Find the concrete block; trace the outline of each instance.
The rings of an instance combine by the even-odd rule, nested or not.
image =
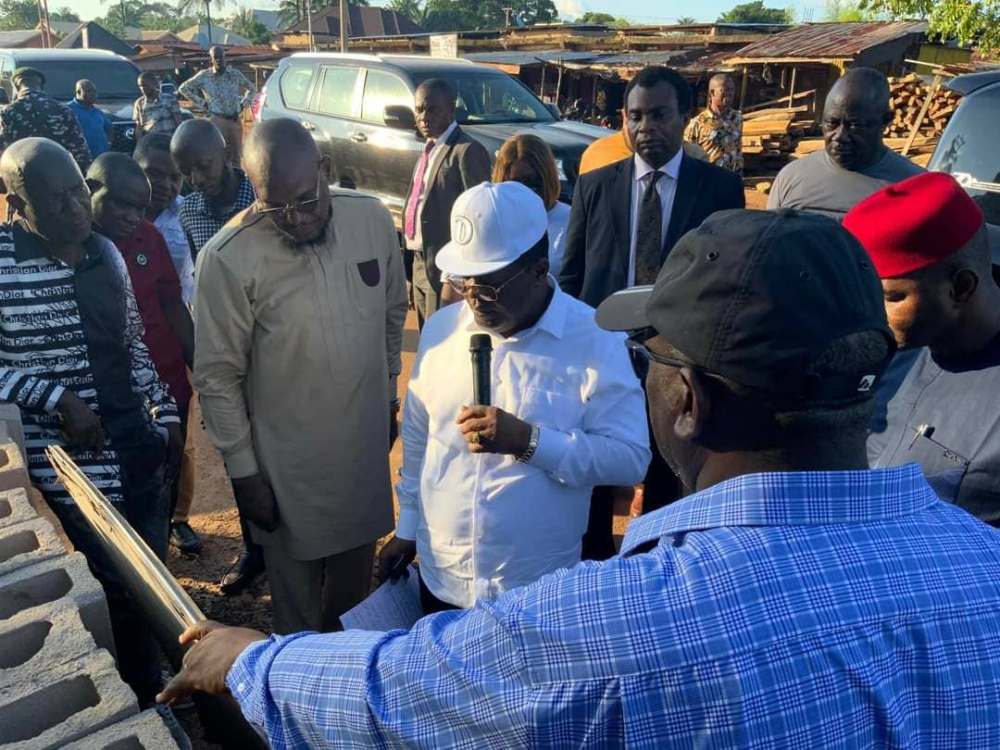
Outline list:
[[[9,437],[16,445],[20,452],[21,456],[25,456],[25,440],[20,410],[15,404],[4,403],[0,403],[0,424]]]
[[[0,687],[28,680],[40,672],[83,656],[97,649],[93,636],[84,626],[79,613],[75,607],[67,606],[60,600],[49,605],[28,610],[0,623]]]
[[[68,551],[61,541],[52,525],[44,519],[36,518],[20,524],[0,528],[0,578],[10,572],[29,565],[66,554]]]
[[[154,710],[148,710],[142,713],[99,731],[94,734],[65,746],[63,750],[174,750],[180,747],[171,735],[158,713]]]
[[[32,505],[25,490],[20,488],[0,493],[0,527],[16,524],[35,518],[38,514]]]
[[[118,675],[113,660],[107,652],[100,650],[37,674],[33,679],[0,688],[0,750],[48,750],[82,738],[137,713],[138,709],[135,697]]]
[[[99,647],[114,653],[114,643],[103,589],[90,573],[84,556],[78,552],[19,569],[0,579],[0,626],[18,615],[45,607],[62,600],[62,606],[78,609],[84,625]]]
[[[30,481],[22,449],[14,442],[6,442],[0,446],[0,491],[4,491],[19,488],[27,491],[30,486]]]

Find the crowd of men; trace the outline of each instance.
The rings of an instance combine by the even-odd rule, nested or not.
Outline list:
[[[22,408],[30,473],[107,590],[123,674],[143,702],[173,703],[192,691],[230,692],[275,747],[420,746],[987,747],[1000,746],[1000,407],[1000,293],[982,210],[949,175],[924,173],[882,144],[889,103],[887,79],[874,70],[854,69],[832,88],[822,116],[826,149],[781,171],[769,211],[745,211],[732,81],[713,78],[706,109],[692,120],[693,91],[675,70],[650,66],[625,89],[624,134],[594,146],[591,163],[623,155],[580,176],[568,217],[554,224],[551,152],[523,135],[503,147],[491,178],[489,154],[455,122],[455,93],[445,80],[425,80],[415,94],[416,124],[425,145],[408,189],[400,235],[378,199],[330,186],[331,165],[299,122],[277,118],[254,126],[244,144],[225,132],[225,59],[214,55],[212,77],[194,81],[216,106],[211,115],[143,135],[133,155],[102,153],[84,171],[55,139],[23,137],[4,144],[0,173],[15,220],[0,226],[0,397]],[[267,570],[275,635],[209,622],[191,628],[183,670],[164,689],[153,640],[78,510],[44,459],[45,445],[67,444],[80,466],[162,558],[169,542],[192,552],[200,543],[190,526],[190,408],[197,392],[208,436],[223,456],[240,515],[246,549],[223,584],[231,592]],[[340,615],[368,596],[372,574],[397,582],[417,559],[423,618],[410,631],[340,633]],[[643,484],[643,507],[616,554],[609,510],[617,489]],[[403,329],[408,307],[419,316],[419,345],[398,427]],[[404,446],[395,525],[388,454],[398,431]],[[491,354],[474,400],[469,346]]]

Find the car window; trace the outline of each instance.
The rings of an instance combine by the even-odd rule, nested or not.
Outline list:
[[[59,101],[66,102],[75,98],[76,82],[81,79],[88,79],[94,82],[98,88],[99,100],[107,101],[113,99],[135,99],[139,94],[136,81],[141,70],[128,60],[110,56],[103,59],[89,59],[57,60],[35,59],[25,63],[38,70],[45,76],[45,93]]]
[[[555,119],[552,114],[538,98],[521,82],[504,73],[472,67],[466,70],[450,72],[443,76],[457,93],[456,118],[460,123],[483,123],[487,124],[551,122]]]
[[[979,205],[989,223],[1000,224],[1000,149],[993,131],[996,121],[996,114],[1000,107],[1000,86],[994,86],[973,94],[962,101],[945,131],[929,165],[929,169],[952,174],[965,188]]]
[[[391,74],[377,70],[369,70],[366,78],[361,116],[364,120],[380,123],[384,123],[384,111],[387,106],[394,105],[404,105],[413,108],[413,95],[401,79]]]
[[[292,67],[282,75],[279,87],[282,99],[286,107],[296,109],[305,109],[307,105],[307,98],[314,71],[313,67]]]
[[[348,117],[352,115],[355,90],[360,69],[347,67],[330,67],[325,69],[318,105],[318,110],[325,114]]]

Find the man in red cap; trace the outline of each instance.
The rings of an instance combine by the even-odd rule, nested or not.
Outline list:
[[[941,173],[926,173],[885,188],[858,204],[844,219],[844,224],[865,246],[882,281],[888,319],[900,349],[881,386],[868,447],[873,469],[918,462],[939,494],[995,526],[1000,526],[1000,295],[982,211],[951,176]]]

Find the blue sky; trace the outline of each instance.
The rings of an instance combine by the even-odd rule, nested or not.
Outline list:
[[[623,16],[635,23],[674,23],[678,17],[691,16],[701,21],[711,21],[740,0],[706,0],[699,2],[687,0],[554,0],[563,17],[577,17],[587,11],[607,12]],[[84,20],[106,14],[109,4],[96,0],[49,0],[49,10],[65,6],[72,7]],[[777,7],[795,6],[797,19],[812,10],[813,20],[821,20],[823,13],[823,0],[800,0],[790,3],[767,0],[767,5]],[[263,8],[277,7],[277,1],[257,0],[256,2],[232,4],[233,9],[241,5]]]

